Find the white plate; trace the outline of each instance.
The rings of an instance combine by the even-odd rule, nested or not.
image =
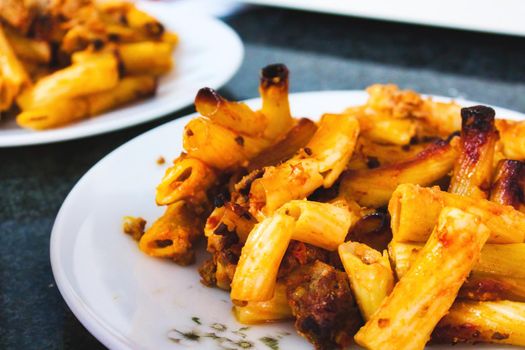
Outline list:
[[[522,15],[525,11],[525,3],[521,0],[502,0],[495,2],[491,0],[479,0],[474,3],[470,0],[433,0],[429,1],[411,0],[386,1],[382,0],[238,0],[243,2],[248,3],[344,15],[392,21],[485,32],[525,36],[525,23],[522,19]]]
[[[0,122],[0,147],[7,147],[55,142],[95,135],[127,127],[155,119],[191,104],[198,89],[205,86],[217,89],[229,80],[240,66],[243,56],[243,46],[237,34],[230,28],[219,20],[178,9],[176,5],[149,1],[136,3],[138,6],[158,18],[168,29],[177,33],[181,42],[174,52],[175,69],[161,78],[156,96],[97,116],[65,127],[44,131],[33,131],[18,127],[13,119]]]
[[[173,329],[204,333],[213,331],[219,335],[240,340],[240,335],[233,332],[241,327],[232,316],[228,292],[201,286],[197,269],[199,265],[181,267],[171,262],[148,257],[139,251],[135,242],[121,231],[122,217],[128,215],[143,216],[150,223],[161,214],[162,209],[156,206],[154,200],[155,188],[167,167],[155,164],[160,154],[168,160],[175,158],[181,151],[183,127],[195,114],[160,126],[136,138],[109,154],[84,175],[68,196],[58,214],[52,231],[50,252],[53,271],[58,286],[65,300],[75,315],[92,334],[111,349],[174,349],[187,347],[197,349],[218,349],[217,343],[207,338],[198,342],[185,340],[178,344],[170,340],[170,336],[181,338]],[[362,104],[366,99],[366,93],[359,91],[297,93],[290,96],[293,115],[317,119],[324,112],[338,112],[351,105]],[[281,349],[312,349],[311,345],[295,334],[291,323],[255,326],[246,331],[247,340],[253,342],[256,349],[269,349],[259,339],[266,336],[280,337]],[[508,110],[497,109],[499,116],[511,119],[521,119],[525,116]],[[212,329],[215,323],[226,324],[227,330],[223,332]],[[248,100],[250,107],[260,106],[260,99]],[[192,317],[198,317],[201,324],[192,321]],[[458,346],[454,350],[474,348]],[[203,260],[204,253],[199,256],[199,262]],[[447,349],[450,347],[436,347],[433,349]]]

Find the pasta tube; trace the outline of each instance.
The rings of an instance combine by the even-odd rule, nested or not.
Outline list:
[[[163,178],[157,187],[156,196],[156,201],[158,205],[167,205],[183,199],[191,201],[201,202],[206,200],[207,195],[206,191],[210,189],[217,181],[217,177],[214,170],[198,159],[181,156],[174,161],[174,165],[167,169]]]
[[[359,345],[372,350],[423,349],[430,337],[432,330],[452,305],[460,288],[479,256],[482,248],[489,235],[489,230],[478,217],[460,210],[446,207],[442,210],[436,227],[414,264],[394,288],[393,291],[356,335],[355,340]]]
[[[88,102],[80,98],[72,99],[63,98],[51,104],[37,107],[26,111],[24,111],[17,115],[16,121],[19,126],[36,130],[43,130],[62,126],[88,117],[89,115],[89,107]]]
[[[476,198],[487,198],[491,183],[492,171],[495,148],[498,137],[494,124],[495,111],[491,108],[483,106],[468,107],[461,110],[462,123],[461,136],[461,150],[460,155],[455,165],[453,174],[449,188],[449,192],[471,197]]]
[[[192,120],[186,125],[183,140],[183,145],[189,156],[202,160],[205,163],[220,170],[236,168],[242,165],[246,165],[248,161],[270,145],[270,141],[259,137],[242,136],[231,130],[214,123],[210,120],[205,118],[197,118]]]
[[[267,126],[264,130],[264,136],[270,139],[277,139],[283,136],[292,128],[294,121],[291,115],[288,98],[289,80],[289,72],[286,66],[282,64],[273,64],[265,67],[261,70],[260,79],[259,90],[262,100],[262,104],[261,113],[267,118],[268,122]]]
[[[285,203],[293,199],[301,199],[306,197],[323,184],[324,179],[319,172],[317,162],[310,159],[299,160],[293,159],[275,167],[270,167],[266,168],[263,177],[255,180],[252,184],[249,197],[250,199],[250,211],[254,216],[258,217],[260,212],[265,216],[270,215]]]
[[[319,168],[319,172],[323,174],[324,179],[323,184],[324,188],[329,188],[337,180],[349,161],[354,151],[359,131],[359,124],[353,116],[344,115],[324,114],[320,122],[318,129],[304,150],[307,156],[316,160]]]
[[[507,344],[521,346],[525,346],[525,303],[506,301],[487,302],[459,301],[454,304],[447,315],[439,322],[432,335],[433,341],[451,343],[473,343],[477,344],[481,342]]]
[[[90,108],[90,114],[94,116],[103,112],[145,97],[151,96],[155,94],[157,83],[154,77],[147,75],[142,75],[140,76],[128,76],[121,79],[116,86],[108,90],[85,96],[87,97]]]
[[[13,50],[18,57],[24,60],[37,63],[45,64],[50,62],[51,58],[51,50],[50,45],[46,41],[34,39],[29,38],[22,35],[13,30],[6,27],[5,30],[5,34],[9,43],[11,44]]]
[[[297,123],[282,140],[265,150],[249,161],[248,171],[250,171],[277,164],[290,158],[308,143],[317,130],[316,124],[312,121],[303,117]]]
[[[229,202],[220,207],[216,207],[207,219],[204,231],[205,235],[208,239],[207,244],[207,250],[212,253],[223,250],[224,248],[224,244],[230,242],[231,239],[230,234],[235,234],[235,241],[245,243],[249,234],[252,230],[256,222],[249,214],[242,212],[238,205]]]
[[[280,321],[293,318],[292,312],[286,295],[286,284],[282,283],[277,283],[273,297],[267,301],[249,302],[244,306],[234,306],[233,311],[236,318],[240,323],[247,324],[255,324]]]
[[[365,320],[369,320],[384,300],[390,293],[394,286],[394,277],[386,250],[382,254],[364,244],[353,242],[347,242],[340,245],[338,249],[339,255],[350,280],[350,285],[362,315]]]
[[[455,207],[479,216],[484,224],[490,229],[491,233],[488,243],[521,243],[525,241],[525,215],[509,206],[505,206],[487,200],[470,198],[442,191],[437,188],[427,188],[409,184],[404,184],[399,186],[392,195],[388,208],[391,218],[391,227],[394,240],[401,242],[426,242],[432,230],[443,207],[448,206]]]
[[[430,143],[421,143],[413,145],[408,145],[404,146],[384,144],[377,143],[361,135],[360,136],[351,160],[347,167],[349,170],[370,169],[392,164],[404,162],[414,157],[430,145]]]
[[[462,287],[459,296],[465,298],[477,300],[500,300],[505,299],[517,301],[525,301],[525,272],[523,272],[523,267],[525,263],[525,243],[517,243],[515,244],[486,244],[481,251],[480,259],[475,264],[469,277]],[[397,276],[400,280],[413,264],[423,246],[422,244],[415,244],[403,243],[392,241],[389,246],[390,257],[394,264]]]
[[[210,119],[217,124],[236,132],[255,137],[259,137],[263,136],[264,131],[268,124],[268,118],[262,113],[252,111],[245,103],[230,102],[225,99],[214,90],[209,88],[203,88],[199,90],[195,99],[195,105],[197,112]]]
[[[53,104],[59,99],[76,97],[95,93],[113,88],[117,86],[119,78],[118,74],[117,61],[113,54],[108,53],[103,55],[95,56],[90,60],[82,63],[75,64],[60,70],[41,79],[31,88],[26,90],[18,97],[17,102],[23,110],[30,110],[44,105]]]
[[[139,242],[139,248],[145,253],[151,256],[165,258],[170,258],[182,265],[187,265],[193,262],[195,258],[193,248],[192,250],[193,242],[201,235],[202,229],[202,222],[193,208],[183,201],[179,201],[168,206],[164,214],[154,222],[152,226],[144,233]]]
[[[0,112],[10,108],[15,98],[24,87],[30,84],[29,77],[22,64],[18,59],[4,32],[2,25],[0,23],[0,77],[2,81],[2,89],[0,104]]]
[[[320,186],[331,187],[345,167],[353,153],[359,130],[359,125],[353,117],[340,115],[325,115],[321,120],[319,127],[315,134],[305,147],[298,152],[293,158],[275,167],[267,167],[263,176],[252,183],[250,194],[250,210],[254,216],[259,216],[260,211],[263,215],[269,215],[285,203],[294,199],[304,199]]]
[[[362,129],[362,135],[376,142],[397,145],[408,145],[414,136],[416,136],[416,122],[410,119],[393,119],[385,116],[377,115],[364,115],[359,118],[359,122]]]
[[[387,204],[398,185],[408,183],[424,185],[429,185],[444,177],[452,168],[457,157],[457,153],[456,148],[444,141],[438,141],[417,155],[413,158],[401,163],[388,165],[373,169],[352,171],[343,176],[340,188],[340,193],[356,200],[360,205],[368,207],[380,207]]]
[[[343,243],[350,228],[358,221],[359,217],[345,208],[339,207],[333,204],[302,200],[292,200],[281,207],[278,212],[294,219],[295,223],[292,235],[292,239],[306,243],[332,251],[336,250],[339,245]]]
[[[497,119],[495,123],[499,133],[500,139],[499,143],[506,158],[520,160],[525,160],[525,121],[513,121],[501,119]]]
[[[490,200],[503,205],[509,205],[520,211],[525,211],[524,199],[525,189],[525,163],[521,161],[511,160],[501,160],[498,164],[494,182],[491,189]]]
[[[291,217],[280,214],[275,214],[256,225],[249,235],[245,245],[244,245],[231,286],[231,298],[234,302],[243,301],[261,301],[270,300],[274,295],[278,269],[290,241],[294,226],[294,221]]]
[[[165,42],[143,41],[142,42],[122,44],[118,46],[119,56],[127,74],[146,74],[161,75],[171,70],[173,62],[172,61],[172,57],[173,45]]]

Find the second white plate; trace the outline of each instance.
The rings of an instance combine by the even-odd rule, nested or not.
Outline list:
[[[182,152],[182,134],[185,125],[195,114],[160,126],[130,141],[107,156],[92,168],[75,186],[60,209],[53,228],[50,251],[53,271],[58,287],[71,310],[89,331],[110,349],[147,349],[166,350],[190,348],[195,349],[276,349],[267,346],[270,337],[280,344],[279,349],[305,350],[314,348],[295,333],[291,322],[253,326],[246,329],[236,321],[231,312],[231,303],[227,292],[203,286],[199,281],[198,267],[204,256],[200,254],[197,265],[182,267],[172,262],[149,257],[139,251],[136,242],[122,232],[122,218],[127,215],[142,216],[150,223],[161,214],[163,209],[155,205],[155,188],[168,165],[160,166],[155,161],[161,155],[170,161]],[[368,95],[361,91],[329,91],[295,94],[289,96],[293,115],[317,119],[325,112],[341,112],[345,107],[364,103]],[[522,114],[497,108],[497,115],[509,119],[524,119]],[[475,349],[467,345],[431,347],[436,350],[452,349],[456,350]],[[260,99],[248,100],[250,106],[260,109]],[[499,346],[488,346],[493,350],[506,348]],[[472,102],[457,101],[464,105],[472,105]]]
[[[227,82],[239,68],[243,57],[243,45],[237,34],[223,22],[209,17],[178,10],[177,5],[147,1],[137,2],[139,7],[158,18],[168,30],[176,32],[180,38],[180,43],[174,53],[174,69],[160,79],[156,96],[64,127],[45,131],[33,131],[18,127],[13,119],[0,121],[0,147],[5,147],[38,144],[69,140],[103,133],[127,127],[155,119],[192,104],[193,100],[198,89],[205,86],[217,89]]]

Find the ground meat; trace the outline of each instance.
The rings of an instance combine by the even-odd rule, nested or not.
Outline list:
[[[347,275],[331,266],[319,261],[296,268],[286,279],[287,295],[293,314],[296,318],[295,326],[298,332],[314,344],[317,350],[323,350],[346,347],[351,344],[353,336],[362,323],[362,320],[351,292]]]
[[[291,272],[298,267],[315,262],[317,260],[324,262],[329,262],[329,252],[323,249],[304,243],[292,240],[289,245],[280,266],[278,278],[288,276]]]
[[[217,283],[216,278],[216,274],[217,266],[214,262],[212,258],[210,258],[203,263],[199,269],[199,273],[201,277],[201,283],[209,287],[214,287]]]
[[[134,240],[139,241],[143,235],[146,223],[146,222],[143,218],[139,217],[126,216],[125,218],[124,216],[123,229],[124,233],[125,233],[131,236]]]

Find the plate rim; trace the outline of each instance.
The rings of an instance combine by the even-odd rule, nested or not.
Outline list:
[[[66,129],[71,126],[76,127],[80,124],[76,123],[64,127],[42,131],[30,131],[26,134],[4,135],[1,134],[2,128],[0,128],[0,148],[9,148],[56,143],[80,139],[105,134],[139,125],[168,116],[170,114],[179,111],[192,105],[194,99],[189,97],[178,104],[174,108],[172,104],[161,104],[153,107],[147,116],[131,122],[127,122],[125,118],[109,121],[106,123],[92,125],[85,129],[81,127],[70,130]],[[215,89],[219,89],[229,82],[239,70],[244,60],[245,52],[244,45],[239,35],[231,26],[219,19],[203,13],[196,16],[195,21],[205,21],[209,24],[224,31],[227,35],[229,43],[236,48],[235,54],[228,58],[231,62],[229,69],[224,72],[213,86],[209,86]],[[137,6],[148,8],[159,8],[166,9],[175,19],[183,17],[187,11],[178,11],[177,7],[173,5],[162,3],[148,3],[143,0],[137,2]],[[96,116],[104,118],[104,114],[126,109],[130,106],[125,105]],[[144,101],[135,101],[139,104]]]
[[[52,271],[57,287],[62,297],[74,315],[81,323],[96,339],[109,348],[123,350],[137,349],[137,344],[132,344],[121,334],[110,326],[86,304],[75,290],[65,271],[65,267],[60,264],[63,251],[71,251],[67,249],[61,249],[63,238],[67,233],[60,228],[66,224],[65,219],[72,207],[73,200],[85,182],[89,181],[91,174],[95,172],[114,157],[118,156],[123,150],[131,144],[138,143],[143,139],[163,128],[172,128],[176,124],[185,123],[200,114],[192,113],[151,129],[135,137],[121,145],[96,162],[74,185],[64,200],[57,214],[51,230],[49,252]],[[289,97],[293,100],[295,98],[304,98],[310,96],[321,99],[325,96],[332,96],[336,95],[347,96],[354,95],[356,99],[368,96],[364,90],[322,90],[290,93]],[[498,112],[515,120],[521,119],[525,120],[525,113],[491,105]],[[482,103],[469,100],[458,99],[437,95],[428,95],[422,94],[422,96],[429,96],[438,101],[455,101],[463,105],[474,105]],[[262,98],[258,97],[239,101],[252,105],[259,105]],[[68,233],[78,235],[78,231]],[[293,101],[290,101],[291,106],[293,110]]]

